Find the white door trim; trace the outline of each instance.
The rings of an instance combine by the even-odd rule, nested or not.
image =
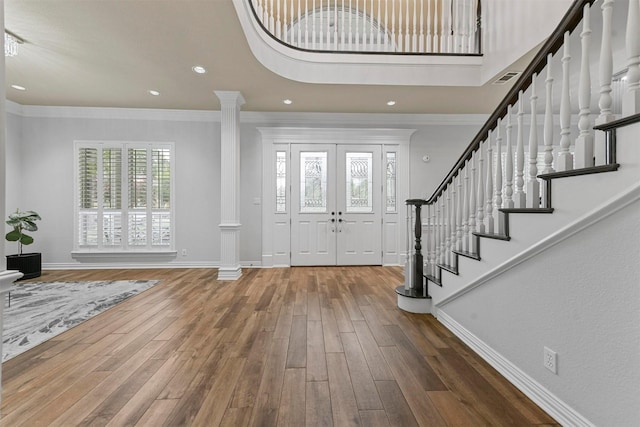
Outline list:
[[[383,265],[401,265],[404,261],[406,219],[404,201],[408,198],[410,174],[409,167],[409,153],[410,139],[416,129],[358,128],[258,127],[263,142],[262,227],[262,267],[290,266],[290,223],[291,217],[290,202],[287,198],[286,212],[276,213],[275,192],[276,185],[275,176],[275,164],[276,152],[283,151],[287,153],[287,188],[290,188],[290,145],[294,143],[304,144],[327,143],[356,145],[361,144],[381,144],[383,153],[392,151],[397,153],[398,170],[397,175],[397,205],[395,213],[384,213],[384,221],[391,225],[383,230]]]

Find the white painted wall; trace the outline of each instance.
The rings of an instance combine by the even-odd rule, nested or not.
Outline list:
[[[442,308],[444,312],[506,359],[596,426],[634,427],[640,422],[640,395],[637,388],[640,383],[640,311],[638,307],[640,295],[640,200],[631,205],[503,274]],[[545,345],[558,353],[558,376],[543,368],[543,349]]]

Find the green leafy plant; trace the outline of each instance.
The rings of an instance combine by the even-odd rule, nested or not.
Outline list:
[[[18,208],[14,213],[10,214],[6,223],[14,229],[5,235],[7,241],[15,241],[19,243],[19,254],[22,255],[22,249],[23,245],[28,245],[33,243],[34,241],[33,237],[24,233],[24,231],[33,232],[39,230],[35,222],[42,219],[37,212],[31,211],[21,212]]]

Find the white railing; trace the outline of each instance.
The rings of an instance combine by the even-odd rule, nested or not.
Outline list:
[[[608,0],[577,0],[561,24],[468,148],[425,206],[424,225],[430,232],[425,238],[425,274],[439,280],[440,266],[452,268],[453,250],[470,255],[477,254],[472,233],[491,234],[496,237],[506,235],[499,209],[541,209],[549,207],[538,175],[587,168],[609,164],[602,132],[595,133],[592,127],[640,113],[640,0],[629,0],[628,5]],[[615,64],[613,52],[626,51],[626,58]],[[592,28],[597,28],[600,39],[592,41]],[[616,38],[612,30],[613,26],[623,29]],[[592,47],[601,46],[597,55],[590,54]],[[571,100],[577,100],[577,108],[572,109]],[[540,130],[538,115],[544,117]],[[569,52],[581,52],[576,59]],[[525,141],[525,126],[528,127],[528,140]],[[612,23],[612,16],[619,17],[617,22]],[[516,146],[512,148],[514,131]],[[581,47],[571,50],[572,45]]]
[[[271,35],[285,44],[301,49],[337,52],[370,52],[438,54],[480,54],[480,0],[246,0],[251,2],[256,18]]]

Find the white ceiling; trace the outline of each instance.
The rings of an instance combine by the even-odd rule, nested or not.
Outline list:
[[[231,0],[5,0],[5,27],[25,40],[17,57],[6,58],[7,98],[22,105],[41,105],[214,110],[221,108],[213,90],[239,90],[247,101],[242,110],[251,111],[342,112],[377,113],[491,113],[510,86],[456,87],[436,87],[309,84],[291,81],[274,74],[256,61],[249,49]],[[531,52],[508,69],[522,71],[532,56]],[[209,72],[198,76],[190,69],[195,65],[203,65]],[[26,87],[24,93],[11,88],[12,83]],[[147,94],[151,88],[162,94],[156,97]],[[292,106],[281,103],[284,98],[293,99]],[[392,108],[385,104],[388,100],[398,101]]]

